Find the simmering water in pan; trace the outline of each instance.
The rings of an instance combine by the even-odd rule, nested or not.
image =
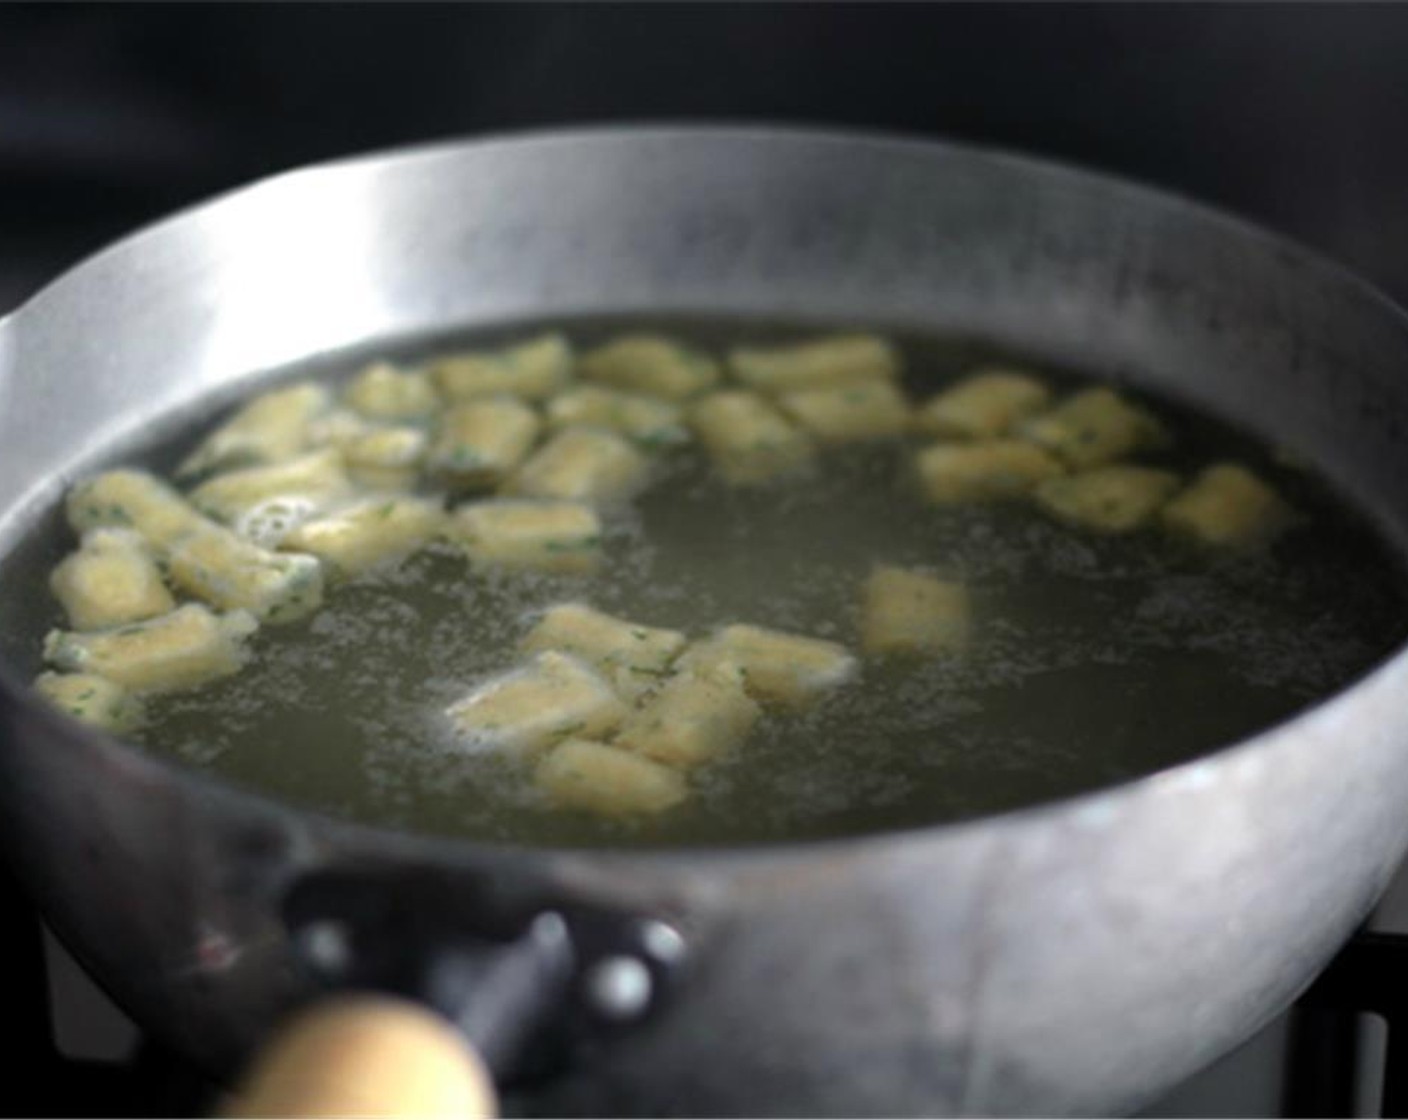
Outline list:
[[[194,693],[154,700],[144,744],[284,798],[364,820],[433,832],[534,844],[736,844],[839,835],[957,819],[1037,802],[1154,771],[1275,723],[1354,677],[1386,653],[1408,630],[1402,573],[1388,551],[1345,504],[1310,476],[1280,467],[1247,437],[1158,400],[1149,401],[1179,436],[1172,451],[1143,460],[1191,471],[1213,459],[1234,458],[1254,465],[1311,519],[1263,555],[1219,559],[1178,547],[1155,531],[1109,540],[1057,525],[1025,507],[937,510],[919,503],[904,481],[905,450],[892,444],[828,453],[816,478],[741,493],[714,479],[696,451],[679,454],[642,498],[611,518],[601,574],[577,579],[474,575],[454,549],[436,550],[336,589],[314,618],[257,634],[251,667]],[[531,610],[570,597],[645,624],[679,627],[694,635],[741,620],[854,644],[858,586],[874,562],[927,566],[968,583],[974,595],[975,639],[969,655],[902,666],[865,664],[861,678],[802,716],[768,716],[746,745],[700,773],[694,798],[657,818],[623,823],[544,808],[509,763],[457,753],[434,716],[481,676],[510,667]],[[981,351],[935,340],[904,339],[913,391],[970,363]],[[739,337],[737,327],[669,324],[687,338],[714,344]],[[568,326],[579,340],[597,331]]]

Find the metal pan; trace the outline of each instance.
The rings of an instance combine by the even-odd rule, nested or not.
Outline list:
[[[145,1027],[215,1070],[232,1070],[282,1013],[329,980],[406,975],[430,957],[502,979],[505,952],[596,1025],[565,1041],[571,1061],[517,1098],[524,1109],[619,1114],[1106,1113],[1134,1108],[1246,1036],[1291,999],[1366,912],[1408,843],[1408,658],[1401,654],[1297,718],[1200,760],[1087,796],[972,822],[833,842],[715,851],[533,851],[361,828],[230,787],[75,725],[38,705],[22,684],[32,667],[10,605],[0,681],[0,809],[9,849],[55,928]],[[869,322],[984,337],[1139,383],[1228,417],[1301,450],[1373,513],[1398,547],[1408,547],[1408,330],[1399,311],[1354,278],[1273,237],[1187,202],[1082,172],[961,146],[790,131],[672,128],[597,130],[455,144],[343,162],[277,177],[156,225],[81,264],[0,325],[0,547],[14,548],[86,463],[135,443],[156,419],[238,391],[261,372],[348,345],[518,319],[684,311]],[[658,995],[682,946],[689,964],[671,997],[632,1032],[602,1033],[613,1006],[601,963],[634,958]],[[525,930],[542,911],[565,919],[577,964],[559,975]],[[514,1032],[475,1020],[492,1047]],[[370,958],[372,945],[394,946],[393,962]]]

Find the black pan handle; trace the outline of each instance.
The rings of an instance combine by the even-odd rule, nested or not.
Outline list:
[[[678,927],[660,917],[537,895],[507,895],[441,874],[403,869],[318,871],[301,878],[285,896],[283,915],[299,967],[324,989],[373,991],[408,998],[432,1008],[459,1029],[501,1085],[547,1077],[609,1035],[642,1024],[658,1011],[681,981],[689,952]]]

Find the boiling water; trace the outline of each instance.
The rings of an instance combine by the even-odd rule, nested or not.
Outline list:
[[[1260,556],[1216,557],[1180,547],[1153,530],[1111,540],[1060,526],[1027,507],[927,508],[911,489],[903,469],[914,445],[886,444],[826,454],[816,476],[751,491],[732,490],[714,478],[697,450],[662,460],[655,483],[631,506],[608,516],[607,561],[593,578],[473,574],[457,550],[441,547],[332,590],[322,612],[293,626],[260,630],[246,671],[193,693],[154,699],[142,743],[280,797],[371,822],[517,843],[575,845],[736,844],[848,834],[971,817],[1110,784],[1195,756],[1281,720],[1360,673],[1399,641],[1408,627],[1401,573],[1377,538],[1313,477],[1281,467],[1244,435],[1152,400],[1178,438],[1170,451],[1141,460],[1190,471],[1217,458],[1248,461],[1309,516],[1309,523]],[[696,773],[692,798],[652,819],[615,821],[547,807],[514,761],[458,752],[438,714],[480,679],[511,666],[535,609],[571,598],[641,623],[680,628],[695,636],[737,620],[855,644],[859,585],[876,562],[923,566],[968,583],[974,599],[974,641],[967,655],[903,664],[865,663],[860,678],[803,715],[768,715],[743,747]],[[951,344],[906,339],[910,387],[918,393],[976,356]],[[693,335],[717,343],[726,330]]]

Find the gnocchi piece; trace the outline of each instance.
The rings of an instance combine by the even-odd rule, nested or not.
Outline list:
[[[1049,479],[1039,484],[1033,493],[1036,504],[1057,520],[1079,527],[1110,534],[1131,532],[1148,523],[1179,487],[1181,481],[1173,472],[1134,465],[1112,465],[1066,476]]]
[[[687,642],[685,635],[678,631],[641,625],[611,616],[580,603],[562,603],[549,608],[521,643],[521,649],[529,653],[552,649],[577,656],[603,674],[625,699],[635,699],[658,683]]]
[[[1003,500],[1025,495],[1043,481],[1064,474],[1064,469],[1058,460],[1037,445],[1016,439],[1000,439],[975,443],[933,445],[917,453],[914,460],[919,483],[929,501],[940,505]]]
[[[673,401],[681,401],[697,395],[714,386],[720,379],[719,365],[715,360],[662,336],[646,334],[634,334],[619,337],[586,353],[579,362],[582,375],[589,380],[619,389],[647,394]]]
[[[98,630],[123,625],[166,613],[175,608],[175,602],[164,584],[156,562],[141,536],[128,529],[92,529],[83,535],[80,548],[58,564],[50,576],[50,587],[64,608],[74,630]]]
[[[373,567],[408,555],[424,546],[436,536],[445,523],[443,511],[438,501],[410,496],[396,496],[362,501],[300,525],[284,539],[283,546],[318,558],[343,575],[357,574]]]
[[[1187,488],[1164,507],[1161,520],[1169,530],[1207,546],[1235,549],[1245,549],[1267,544],[1297,520],[1297,513],[1273,488],[1244,466],[1233,463],[1220,463],[1204,469]]]
[[[209,435],[179,467],[177,475],[185,476],[238,467],[277,462],[294,456],[306,447],[310,423],[331,407],[331,393],[324,385],[303,382],[262,394],[238,410],[233,417]]]
[[[116,734],[130,733],[146,721],[145,704],[125,687],[95,674],[44,672],[34,682],[35,690],[55,708],[81,721]]]
[[[788,708],[801,708],[854,678],[858,667],[856,660],[842,645],[825,640],[795,635],[745,624],[735,624],[726,627],[686,651],[677,663],[683,668],[714,663],[734,664],[741,670],[748,694],[760,702]]]
[[[607,816],[659,813],[680,803],[687,795],[687,782],[677,771],[642,756],[603,743],[581,739],[571,739],[556,746],[538,765],[535,772],[536,783],[554,804]]]
[[[198,599],[224,610],[244,609],[262,621],[272,623],[289,622],[308,614],[322,604],[323,572],[317,558],[305,554],[271,552],[214,523],[208,522],[177,540],[166,552],[167,572],[174,585]]]
[[[891,343],[875,335],[857,334],[828,337],[799,344],[777,347],[744,347],[733,350],[728,357],[729,368],[737,380],[758,391],[773,394],[818,389],[835,389],[895,380],[901,372],[900,357]]]
[[[565,337],[557,333],[549,333],[494,352],[466,353],[441,357],[432,364],[431,372],[442,394],[451,401],[464,400],[483,395],[510,394],[532,401],[543,400],[564,389],[572,379],[574,359],[571,348]]]
[[[533,570],[563,574],[585,574],[594,571],[601,561],[602,524],[593,508],[584,503],[518,500],[491,500],[471,504],[454,511],[448,523],[448,535],[463,547],[475,566]]]
[[[523,666],[488,680],[445,711],[459,743],[472,752],[495,751],[536,752],[571,737],[596,738],[615,730],[625,715],[625,708],[607,682],[578,659],[552,650],[536,654]]]
[[[415,488],[429,444],[429,435],[420,428],[404,425],[373,428],[351,438],[342,449],[348,472],[357,484],[367,489],[384,492],[406,492]]]
[[[691,406],[688,415],[689,423],[699,437],[715,468],[728,483],[735,486],[753,485],[804,469],[814,461],[815,449],[812,440],[766,399],[753,392],[742,390],[725,390],[709,394]]]
[[[133,529],[159,554],[178,538],[207,522],[176,490],[148,472],[124,469],[106,472],[78,484],[70,491],[66,504],[68,520],[74,531],[81,534],[92,528],[107,527],[125,527]]]
[[[54,630],[45,637],[44,654],[47,661],[66,672],[96,675],[135,692],[152,693],[189,689],[238,672],[246,660],[245,642],[258,626],[250,612],[238,610],[220,616],[201,604],[186,604],[167,614],[111,630],[83,633]]]
[[[1160,445],[1166,438],[1162,425],[1148,412],[1107,387],[1097,387],[1078,392],[1067,398],[1050,411],[1028,419],[1017,429],[1021,435],[1050,451],[1072,468],[1083,469],[1103,465],[1135,452]]]
[[[928,400],[918,411],[917,425],[922,432],[946,439],[988,439],[1007,434],[1017,424],[1046,408],[1052,399],[1048,385],[1028,374],[1004,368],[986,368],[977,371]]]
[[[513,396],[497,395],[477,398],[454,406],[442,417],[439,431],[429,456],[430,470],[459,488],[480,489],[492,488],[502,483],[527,455],[536,440],[541,427],[541,421],[534,409]]]
[[[649,461],[626,440],[610,431],[588,427],[570,427],[561,430],[524,462],[505,484],[505,492],[529,497],[584,501],[605,501],[623,497],[643,484],[649,472]]]
[[[615,739],[616,747],[672,767],[687,769],[698,765],[742,743],[762,714],[744,686],[743,674],[738,665],[716,660],[675,673],[626,718]]]
[[[967,646],[971,630],[969,594],[961,583],[939,579],[926,573],[892,566],[879,566],[872,571],[863,588],[860,624],[862,650],[868,654],[909,656],[959,652]]]
[[[270,465],[237,469],[215,476],[194,489],[189,496],[190,501],[202,514],[239,528],[251,512],[273,500],[281,500],[290,508],[306,509],[310,514],[345,499],[353,490],[343,466],[343,458],[336,450],[322,449]]]
[[[352,409],[339,406],[333,408],[309,422],[306,435],[307,447],[314,449],[330,447],[343,449],[351,442],[362,435],[379,430],[380,426],[371,422]]]
[[[596,385],[582,385],[551,399],[546,406],[547,423],[554,429],[583,424],[610,429],[626,436],[644,450],[657,450],[688,443],[689,433],[683,422],[684,412],[680,404],[642,394],[612,389]]]
[[[823,445],[834,445],[900,436],[910,430],[913,417],[911,405],[904,393],[890,381],[877,381],[842,388],[810,389],[781,394],[777,399],[781,409]]]
[[[429,374],[418,370],[403,371],[386,362],[377,362],[367,367],[348,384],[343,393],[343,401],[359,415],[376,420],[396,422],[424,420],[440,407],[440,399]]]

